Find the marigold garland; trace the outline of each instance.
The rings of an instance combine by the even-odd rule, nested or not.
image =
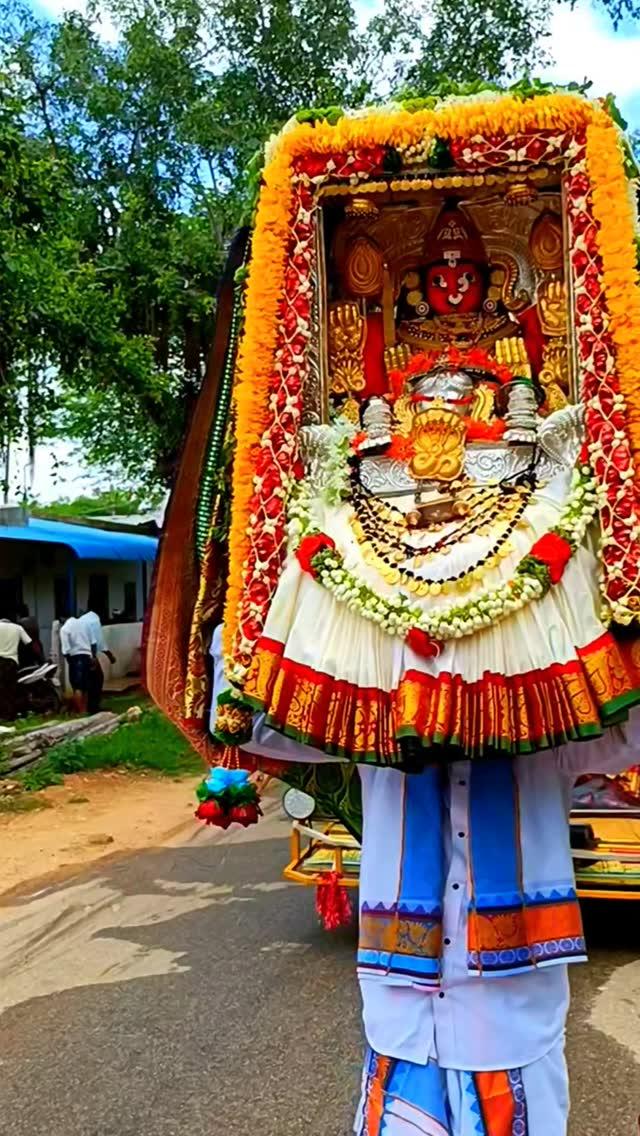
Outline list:
[[[414,112],[387,108],[373,108],[367,113],[357,117],[343,116],[334,127],[326,122],[290,124],[272,143],[269,153],[270,162],[285,156],[290,162],[310,152],[321,154],[379,145],[399,148],[417,144],[425,135],[447,139],[470,139],[475,135],[513,135],[544,130],[565,130],[576,131],[606,113],[600,106],[580,96],[559,93],[538,96],[524,102],[507,94],[503,98],[468,103],[463,100],[447,101],[433,109],[425,109]]]
[[[593,214],[599,226],[598,245],[602,263],[602,279],[610,317],[611,334],[615,345],[619,385],[627,406],[627,427],[634,461],[635,481],[640,488],[640,385],[638,381],[640,357],[640,281],[636,261],[634,217],[628,191],[620,134],[612,120],[600,118],[589,125],[587,132],[587,166],[592,189]]]
[[[292,190],[290,166],[285,159],[276,158],[265,172],[265,183],[262,189],[253,239],[246,297],[246,322],[239,351],[235,392],[237,439],[232,482],[232,520],[229,536],[229,555],[230,571],[226,599],[223,644],[224,655],[229,658],[237,623],[237,613],[242,595],[249,545],[248,522],[255,472],[255,454],[267,423],[269,390],[273,372],[273,362],[277,339],[279,307],[287,256]]]

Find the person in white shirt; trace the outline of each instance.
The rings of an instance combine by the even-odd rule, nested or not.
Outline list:
[[[570,1099],[564,1049],[569,996],[568,964],[586,961],[586,950],[575,891],[568,822],[573,782],[589,771],[617,772],[633,764],[640,742],[640,709],[631,711],[626,727],[610,729],[603,739],[570,744],[503,763],[500,758],[483,762],[457,761],[445,768],[407,774],[396,769],[360,764],[364,820],[360,883],[360,928],[358,967],[367,1051],[355,1128],[356,1136],[566,1136]],[[252,756],[306,763],[328,761],[326,754],[272,730],[262,713],[255,716],[252,741],[244,747]],[[226,688],[221,657],[221,628],[212,636],[213,694],[210,729],[214,732],[218,695]]]
[[[61,651],[68,663],[69,680],[73,693],[73,706],[77,713],[86,714],[88,706],[88,695],[91,667],[97,650],[95,635],[80,619],[72,616],[65,619],[60,630]]]
[[[94,610],[89,610],[81,615],[78,620],[87,630],[95,649],[94,657],[89,673],[87,696],[87,703],[89,715],[99,712],[104,680],[104,674],[99,656],[103,653],[113,665],[116,660],[114,655],[108,647],[105,640],[102,624],[99,616]]]
[[[0,619],[0,720],[14,721],[17,713],[17,688],[20,645],[28,646],[32,640],[22,626],[5,616]]]

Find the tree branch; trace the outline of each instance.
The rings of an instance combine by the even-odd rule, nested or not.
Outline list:
[[[47,94],[50,87],[44,86],[40,83],[33,67],[30,67],[30,77],[38,97],[46,132],[54,153],[57,158],[59,157],[59,150],[54,128],[49,112],[47,101]]]

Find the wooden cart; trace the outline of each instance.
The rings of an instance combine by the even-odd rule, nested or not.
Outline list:
[[[640,808],[614,812],[610,809],[576,809],[571,816],[572,842],[578,894],[581,898],[620,900],[640,900]],[[322,885],[326,878],[325,873],[337,872],[344,887],[353,888],[358,887],[360,864],[360,844],[338,820],[316,819],[304,822],[293,820],[290,841],[290,859],[284,870],[285,878],[301,885]]]

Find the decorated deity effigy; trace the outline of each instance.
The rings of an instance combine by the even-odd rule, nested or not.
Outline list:
[[[640,426],[635,354],[640,328],[634,237],[635,214],[628,149],[609,107],[569,92],[523,98],[506,95],[398,106],[291,123],[267,147],[245,282],[236,285],[224,368],[226,384],[204,427],[218,442],[204,485],[230,478],[232,495],[226,570],[226,533],[216,541],[218,499],[203,491],[197,455],[186,454],[200,489],[201,598],[191,609],[191,649],[179,664],[186,700],[178,717],[207,735],[206,627],[221,617],[224,570],[229,580],[224,603],[224,652],[227,687],[219,730],[227,745],[249,740],[253,711],[262,711],[273,728],[333,755],[400,766],[432,760],[437,751],[470,756],[528,752],[598,733],[633,703],[638,685],[636,637],[609,629],[634,626],[640,607],[637,449]],[[236,358],[240,308],[245,329]]]
[[[565,782],[607,763],[590,743],[605,738],[611,773],[637,764],[629,730],[640,695],[640,295],[636,257],[636,168],[613,107],[580,91],[518,90],[390,104],[386,107],[301,113],[267,144],[253,227],[232,250],[210,368],[174,492],[148,633],[147,678],[151,691],[215,769],[203,783],[198,814],[209,823],[255,823],[260,809],[248,772],[260,768],[307,787],[359,835],[362,809],[352,770],[361,770],[365,820],[358,959],[369,1045],[360,1117],[362,1136],[410,1131],[449,1133],[437,1085],[427,1128],[415,1118],[424,1108],[407,1090],[402,1115],[386,1111],[394,1064],[424,1061],[393,1030],[401,990],[448,989],[454,964],[447,961],[447,883],[456,866],[456,837],[465,842],[465,866],[451,887],[465,894],[464,949],[454,981],[483,982],[489,976],[542,983],[542,971],[586,957],[566,830]],[[444,1070],[514,1070],[528,1062],[497,1044],[487,1066],[470,1048],[452,1057],[439,1023],[435,1008],[435,1059]],[[520,1126],[515,1081],[504,1080],[516,1132],[543,1131]],[[498,1036],[501,1012],[485,1003],[485,1036]],[[565,993],[546,979],[549,1003],[564,1007]]]

